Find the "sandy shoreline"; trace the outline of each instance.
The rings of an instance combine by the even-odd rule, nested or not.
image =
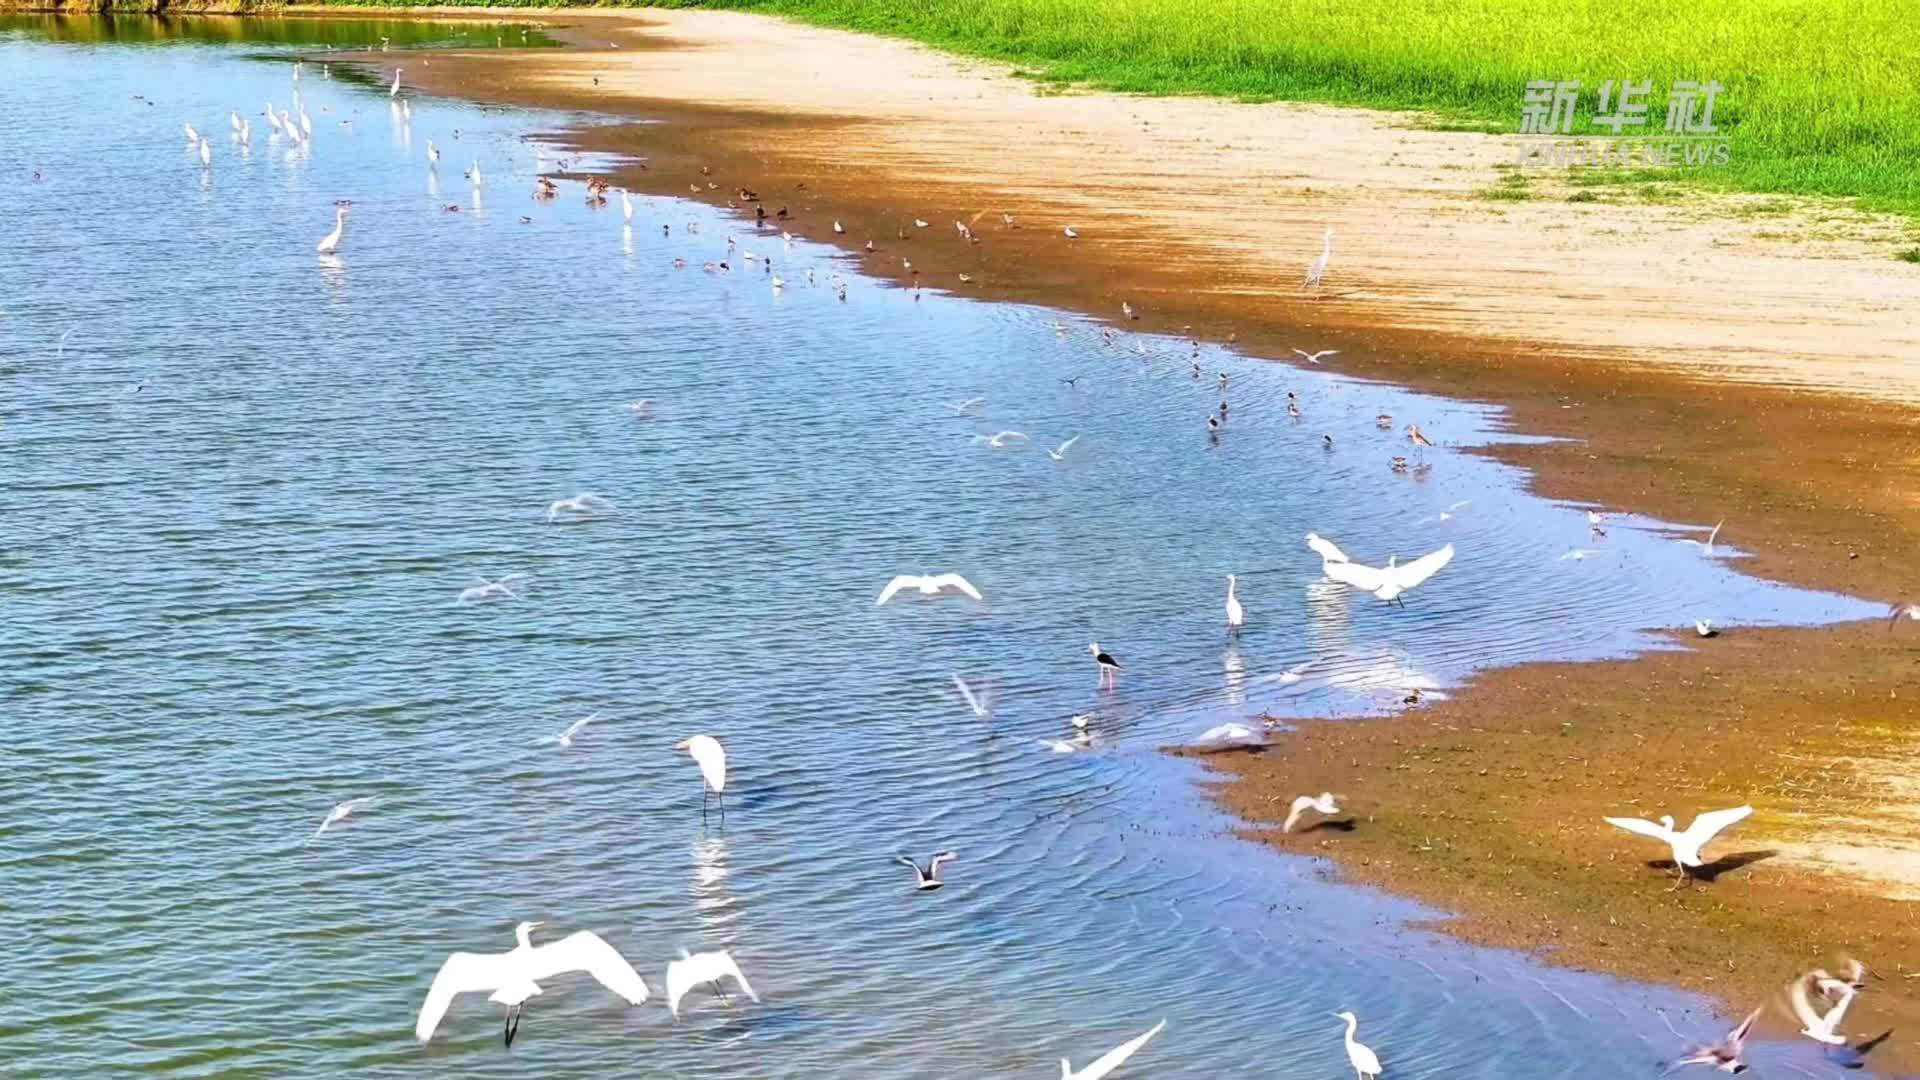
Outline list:
[[[1085,94],[1045,95],[993,65],[952,60],[918,47],[721,12],[650,12],[544,15],[571,50],[441,53],[408,75],[427,90],[507,103],[630,113],[656,122],[571,132],[579,146],[647,158],[617,177],[636,191],[739,203],[743,186],[793,215],[783,226],[818,241],[876,245],[869,273],[993,299],[1036,301],[1118,321],[1123,300],[1142,312],[1132,328],[1228,340],[1255,357],[1338,347],[1333,369],[1508,407],[1515,428],[1566,440],[1495,451],[1530,469],[1541,493],[1680,522],[1729,521],[1723,538],[1754,555],[1742,567],[1765,577],[1890,600],[1907,595],[1920,526],[1920,269],[1889,258],[1911,226],[1820,205],[1782,211],[1784,200],[1695,194],[1657,205],[1615,193],[1571,204],[1563,177],[1532,180],[1528,201],[1484,200],[1512,151],[1501,137],[1428,131],[1360,110]],[[1888,971],[1848,1029],[1920,1023],[1920,929],[1919,791],[1898,780],[1920,756],[1920,634],[1865,627],[1728,635],[1712,647],[1620,664],[1538,665],[1488,674],[1454,701],[1393,720],[1308,724],[1273,753],[1231,761],[1222,801],[1254,823],[1270,818],[1269,799],[1312,787],[1343,758],[1413,781],[1346,790],[1369,806],[1370,825],[1313,847],[1359,877],[1463,913],[1449,928],[1478,939],[1543,949],[1566,962],[1706,990],[1742,1011],[1802,968],[1851,950]],[[1607,778],[1621,798],[1683,800],[1675,815],[1731,799],[1763,806],[1735,847],[1776,853],[1692,894],[1662,897],[1660,882],[1620,871],[1640,849],[1566,821],[1597,819],[1604,799],[1566,777]],[[1485,830],[1473,861],[1430,839],[1476,819],[1434,809],[1442,798],[1498,806],[1497,822],[1551,824],[1557,840],[1534,845],[1516,828]],[[1817,807],[1861,826],[1862,843],[1842,851],[1787,808]],[[1336,229],[1336,255],[1322,297],[1298,288],[1324,225]],[[1874,1054],[1876,1069],[1920,1066],[1912,1040],[1897,1037]],[[1712,744],[1703,759],[1672,744],[1705,716]],[[1530,801],[1503,805],[1516,778],[1555,778]],[[1411,750],[1437,726],[1452,743],[1441,759]],[[1583,733],[1577,774],[1564,740],[1532,741],[1565,730]],[[1709,978],[1705,964],[1736,950],[1748,960]],[[982,243],[960,241],[952,221],[970,222]],[[1256,825],[1256,838],[1300,850]]]

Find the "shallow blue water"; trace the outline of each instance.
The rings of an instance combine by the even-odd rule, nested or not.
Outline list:
[[[1171,1019],[1126,1076],[1342,1076],[1339,1009],[1352,1008],[1394,1077],[1615,1076],[1655,1072],[1690,1039],[1727,1026],[1693,997],[1555,969],[1403,928],[1413,906],[1321,879],[1320,865],[1241,844],[1195,791],[1192,767],[1154,749],[1266,707],[1311,714],[1389,709],[1413,686],[1439,691],[1489,664],[1631,653],[1661,627],[1810,622],[1878,614],[1873,606],[1740,577],[1736,524],[1710,561],[1658,523],[1618,521],[1595,539],[1578,509],[1524,495],[1520,474],[1458,450],[1507,437],[1497,412],[1203,349],[1195,381],[1185,342],[1121,336],[1052,311],[913,294],[864,279],[830,250],[780,239],[698,205],[640,199],[631,231],[574,187],[536,203],[533,132],[589,120],[415,99],[403,125],[383,95],[307,68],[299,87],[316,129],[310,151],[268,138],[263,105],[291,103],[289,66],[244,48],[55,43],[21,30],[0,38],[0,613],[0,694],[16,735],[0,830],[0,900],[23,972],[0,1026],[0,1055],[32,1074],[331,1075],[1042,1076]],[[425,1048],[412,1039],[413,1014],[447,951],[505,949],[519,919],[602,933],[654,986],[677,948],[732,948],[765,1002],[732,1008],[702,997],[680,1023],[568,979],[535,1001],[512,1053],[501,1050],[496,1007],[465,999]],[[1320,581],[1309,529],[1374,564],[1455,543],[1458,559],[1398,609]],[[733,756],[726,825],[702,824],[698,775],[674,742],[715,733]],[[891,574],[962,571],[987,599],[872,603]],[[1440,439],[1418,476],[1388,471],[1405,440],[1374,425],[1383,411]],[[959,851],[943,892],[920,896],[892,855]],[[549,525],[548,504],[586,490],[612,500],[617,515]],[[1220,607],[1227,573],[1240,573],[1247,632],[1226,645]],[[460,605],[460,590],[506,574],[528,574],[517,599]],[[359,795],[381,803],[306,844],[329,805]],[[338,258],[314,255],[338,198],[354,204]],[[1824,1075],[1836,1071],[1799,1046],[1764,1046],[1754,1056]],[[1088,711],[1095,744],[1069,756],[1042,747]],[[1115,691],[1096,690],[1091,639],[1127,664]],[[951,686],[957,672],[994,698],[990,722],[968,714]],[[1233,413],[1216,443],[1203,430],[1224,370]],[[599,717],[569,749],[539,741],[588,714]],[[211,168],[186,147],[183,120],[211,137]],[[252,117],[249,149],[230,140],[228,110]],[[974,440],[1004,428],[1033,436],[1001,450]],[[1061,464],[1040,450],[1080,436]]]

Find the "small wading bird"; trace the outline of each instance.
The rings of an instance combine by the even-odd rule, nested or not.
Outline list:
[[[1309,809],[1326,817],[1341,812],[1334,793],[1323,792],[1316,796],[1302,795],[1295,798],[1291,805],[1289,813],[1283,824],[1282,833],[1290,833],[1293,827]]]
[[[1375,1080],[1383,1070],[1378,1057],[1373,1050],[1356,1040],[1357,1018],[1351,1011],[1342,1011],[1331,1015],[1346,1022],[1345,1047],[1351,1065],[1355,1068],[1358,1080]]]
[[[1225,603],[1226,618],[1229,636],[1238,636],[1244,621],[1244,610],[1235,593],[1237,580],[1235,575],[1227,575],[1228,586]]]
[[[1063,229],[1064,236],[1069,239],[1076,239],[1079,235],[1075,229],[1070,226],[1068,226]]]
[[[1142,1048],[1165,1028],[1167,1021],[1163,1019],[1147,1032],[1118,1046],[1078,1071],[1073,1070],[1069,1058],[1061,1058],[1062,1080],[1099,1080],[1109,1075]]]
[[[957,855],[951,851],[944,851],[934,855],[924,869],[912,859],[903,855],[896,856],[896,861],[904,864],[913,869],[916,877],[916,889],[922,891],[938,890],[943,884],[938,877],[940,865],[944,862],[957,860]]]
[[[635,1007],[646,1001],[648,992],[641,977],[613,947],[591,931],[578,931],[556,942],[535,947],[529,934],[540,922],[520,922],[515,929],[518,946],[504,953],[453,952],[446,960],[433,980],[416,1022],[416,1039],[427,1043],[457,994],[490,990],[489,1001],[506,1006],[505,1043],[510,1047],[516,1035],[526,999],[543,992],[537,981],[565,973],[583,971]]]
[[[369,809],[376,805],[378,800],[374,797],[358,797],[340,802],[329,810],[316,830],[307,840],[309,844],[335,824],[355,814]]]
[[[1310,363],[1319,364],[1323,358],[1340,354],[1338,350],[1320,350],[1312,353],[1296,348],[1292,351]]]
[[[977,601],[984,600],[980,591],[961,575],[955,572],[935,575],[898,575],[889,580],[875,601],[876,606],[883,605],[897,593],[904,589],[913,588],[922,596],[935,596],[947,589],[952,589]]]
[[[737,982],[741,991],[757,1004],[760,1000],[729,953],[723,950],[691,954],[682,949],[682,959],[669,962],[666,974],[666,991],[671,1014],[678,1021],[681,1000],[690,989],[700,985],[710,985],[724,1000],[725,994],[719,983],[723,978],[731,978]]]
[[[955,685],[967,704],[972,713],[978,718],[985,719],[990,715],[991,708],[990,703],[984,695],[977,695],[960,675],[956,674],[951,677]]]
[[[615,507],[609,500],[592,493],[581,493],[570,498],[557,500],[550,504],[546,517],[547,523],[551,524],[561,520],[563,515],[577,515],[581,518],[590,518],[615,513]]]
[[[320,254],[332,254],[337,250],[344,234],[344,220],[348,210],[344,207],[336,207],[336,221],[333,230],[321,238],[316,245],[316,252]]]
[[[693,757],[693,764],[700,766],[700,819],[707,820],[707,799],[718,796],[720,803],[720,821],[727,820],[727,750],[712,735],[696,735],[690,739],[684,739],[672,745],[675,750],[684,750]]]
[[[1605,520],[1604,516],[1593,510],[1587,510],[1586,516],[1591,531],[1598,535],[1606,535],[1604,524]]]
[[[1117,672],[1121,670],[1121,666],[1114,657],[1102,649],[1098,642],[1092,642],[1087,646],[1098,667],[1102,685],[1112,686],[1116,680]]]
[[[1385,568],[1375,568],[1352,562],[1337,546],[1310,532],[1306,538],[1306,544],[1323,558],[1323,574],[1328,578],[1364,592],[1369,592],[1384,601],[1398,601],[1402,594],[1420,585],[1451,562],[1455,552],[1451,544],[1406,564],[1391,563]]]
[[[1756,1008],[1720,1042],[1696,1047],[1685,1056],[1676,1060],[1672,1067],[1676,1068],[1688,1065],[1709,1065],[1720,1071],[1737,1074],[1749,1068],[1741,1059],[1745,1041],[1753,1025],[1761,1013],[1761,1009]]]
[[[1322,252],[1311,264],[1301,288],[1312,288],[1320,284],[1330,261],[1334,231],[1329,227],[1324,230]]]
[[[1685,831],[1675,831],[1675,820],[1670,816],[1662,816],[1657,823],[1638,818],[1604,817],[1604,821],[1616,827],[1661,841],[1670,846],[1679,876],[1674,889],[1691,880],[1691,870],[1703,865],[1701,850],[1721,832],[1752,814],[1752,806],[1743,805],[1738,807],[1699,814]]]

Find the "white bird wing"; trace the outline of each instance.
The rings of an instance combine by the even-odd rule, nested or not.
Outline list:
[[[514,973],[504,953],[487,954],[455,952],[447,957],[433,980],[417,1019],[415,1032],[417,1040],[424,1042],[429,1040],[455,997],[461,993],[496,990],[511,979]]]
[[[1455,553],[1454,545],[1449,545],[1411,562],[1392,567],[1384,571],[1387,581],[1404,590],[1410,589],[1422,583],[1450,563]]]
[[[1078,440],[1080,436],[1076,435],[1063,442],[1054,453],[1055,457],[1063,456]]]
[[[1115,1048],[1077,1072],[1068,1074],[1068,1080],[1099,1080],[1111,1073],[1143,1047],[1165,1027],[1166,1023],[1164,1019],[1147,1032]]]
[[[595,719],[597,718],[597,714],[576,721],[569,725],[562,734],[561,738],[569,738],[578,733]]]
[[[1389,571],[1348,561],[1330,561],[1323,564],[1323,571],[1329,579],[1368,592],[1376,591],[1390,582]]]
[[[987,711],[968,685],[957,673],[952,679],[970,708],[978,716],[984,716]]]
[[[982,594],[966,579],[958,573],[947,573],[935,576],[929,579],[932,585],[937,588],[953,588],[969,596],[977,601],[984,600]]]
[[[1613,817],[1603,817],[1604,822],[1624,830],[1672,844],[1675,838],[1675,833],[1658,823],[1637,818]]]
[[[757,1003],[759,999],[728,952],[719,951],[696,954],[669,962],[666,978],[670,1011],[677,1017],[679,1003],[687,991],[700,984],[717,982],[722,978],[730,976],[736,980],[744,993]]]
[[[1824,1029],[1824,1018],[1816,1012],[1807,993],[1808,977],[1803,975],[1795,979],[1788,989],[1789,1002],[1796,1017],[1807,1032],[1816,1032]]]
[[[552,943],[537,946],[522,955],[516,975],[529,981],[537,982],[557,974],[584,971],[609,990],[620,996],[633,1006],[647,1001],[648,992],[643,979],[615,948],[592,931],[581,930]]]
[[[909,575],[898,575],[891,579],[880,593],[876,601],[876,606],[884,605],[890,598],[903,588],[919,586],[923,579],[917,576]]]
[[[1307,545],[1329,563],[1344,563],[1350,561],[1349,557],[1333,543],[1314,534],[1309,533],[1306,539]]]
[[[1752,814],[1751,805],[1744,805],[1739,807],[1703,813],[1697,816],[1682,835],[1697,842],[1696,849],[1703,847],[1722,831]]]

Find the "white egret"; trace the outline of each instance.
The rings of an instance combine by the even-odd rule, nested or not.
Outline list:
[[[236,109],[230,111],[230,124],[232,132],[235,136],[239,135],[243,129],[243,123]]]
[[[1674,1062],[1674,1067],[1697,1064],[1710,1065],[1720,1071],[1735,1073],[1743,1072],[1748,1067],[1741,1060],[1745,1040],[1762,1010],[1756,1008],[1720,1042],[1696,1047],[1685,1056]]]
[[[596,494],[583,492],[570,498],[557,500],[550,504],[546,517],[548,524],[555,523],[564,514],[591,518],[616,513],[616,509],[610,501]]]
[[[336,222],[333,230],[321,238],[316,245],[316,252],[323,254],[332,254],[337,250],[344,234],[344,220],[347,214],[347,207],[336,207]]]
[[[456,604],[484,602],[495,599],[520,599],[521,595],[513,589],[511,584],[524,579],[529,575],[523,574],[513,574],[493,581],[479,577],[480,584],[463,589],[456,597]]]
[[[190,144],[197,144],[200,140],[200,135],[190,122],[183,122],[183,127],[185,134],[186,140]]]
[[[1064,236],[1069,239],[1077,239],[1078,235],[1079,235],[1075,229],[1070,226],[1068,226],[1063,229]]]
[[[313,126],[310,117],[303,104],[300,108],[300,114],[299,118],[302,136],[303,140],[311,139],[312,128]]]
[[[390,98],[396,96],[401,86],[401,73],[403,69],[396,68],[394,74],[394,79],[389,92]]]
[[[1319,350],[1311,353],[1300,349],[1296,348],[1292,351],[1310,363],[1317,364],[1321,363],[1322,358],[1339,354],[1340,350]]]
[[[558,734],[544,741],[550,741],[561,747],[571,747],[574,742],[574,738],[598,717],[597,713],[573,722]]]
[[[198,154],[201,162],[204,168],[210,167],[211,159],[211,153],[210,146],[206,139],[199,139]]]
[[[1101,682],[1106,685],[1113,685],[1117,680],[1117,672],[1121,670],[1121,666],[1114,657],[1102,649],[1097,641],[1088,644],[1088,649],[1095,659],[1100,675]]]
[[[1011,441],[1016,439],[1026,441],[1030,437],[1024,433],[1013,431],[1000,431],[991,436],[975,435],[974,443],[984,444],[992,448],[1003,448]]]
[[[429,161],[431,168],[436,168],[441,155],[433,139],[428,138],[426,148],[426,155]]]
[[[1323,558],[1323,574],[1329,579],[1372,594],[1385,601],[1395,601],[1404,593],[1421,584],[1447,565],[1454,558],[1455,550],[1451,544],[1406,564],[1391,563],[1385,568],[1373,568],[1354,562],[1336,546],[1310,532],[1306,538],[1306,544]]]
[[[921,891],[930,891],[939,889],[943,885],[938,876],[940,865],[944,862],[957,860],[957,855],[951,851],[944,851],[934,855],[924,869],[912,859],[904,855],[896,856],[896,861],[905,864],[914,870],[916,877],[916,888]]]
[[[1857,991],[1853,985],[1833,978],[1824,971],[1817,969],[1796,979],[1788,988],[1789,999],[1793,1012],[1802,1025],[1801,1033],[1817,1041],[1831,1045],[1844,1045],[1847,1039],[1837,1031]],[[1824,1015],[1817,1012],[1808,995],[1808,984],[1816,982],[1826,991],[1837,993],[1838,999]]]
[[[1380,1075],[1383,1070],[1378,1057],[1373,1050],[1356,1040],[1357,1019],[1353,1013],[1348,1010],[1332,1014],[1346,1022],[1345,1047],[1350,1063],[1356,1070],[1358,1080],[1372,1080]]]
[[[271,130],[276,133],[280,131],[282,126],[273,104],[269,101],[266,106],[265,114],[269,122]]]
[[[1289,813],[1283,824],[1282,833],[1289,833],[1305,812],[1311,810],[1325,816],[1339,813],[1341,809],[1334,794],[1330,792],[1323,792],[1316,796],[1302,795],[1295,798],[1291,805]]]
[[[985,719],[990,715],[991,709],[990,699],[984,694],[976,694],[966,681],[960,675],[956,674],[951,677],[955,685],[963,697],[973,714],[978,718]]]
[[[721,979],[730,977],[738,983],[741,990],[757,1004],[760,1000],[729,953],[723,950],[690,954],[682,949],[682,959],[669,962],[666,975],[666,990],[670,1011],[677,1021],[679,1017],[679,1004],[687,991],[698,985],[710,983],[718,994],[723,992],[719,984]]]
[[[1075,435],[1064,442],[1056,449],[1052,449],[1047,451],[1050,458],[1056,462],[1064,462],[1067,451],[1078,441],[1080,435]]]
[[[1724,518],[1713,527],[1705,542],[1688,538],[1683,538],[1679,541],[1700,548],[1703,555],[1709,557],[1713,556],[1713,546],[1721,527],[1724,523]]]
[[[727,758],[721,743],[714,737],[702,734],[694,736],[675,745],[675,749],[687,751],[696,762],[703,779],[703,820],[706,815],[709,796],[718,796],[721,814],[724,821],[724,792],[727,776]]]
[[[454,952],[446,959],[433,981],[418,1016],[415,1032],[418,1041],[428,1042],[457,994],[490,991],[490,1001],[507,1006],[505,1041],[510,1046],[517,1032],[525,1000],[542,992],[538,982],[563,973],[583,971],[634,1006],[645,1002],[648,995],[643,979],[611,945],[591,931],[578,931],[556,942],[534,947],[529,934],[540,922],[520,922],[515,929],[518,946],[504,953]]]
[[[1236,595],[1236,575],[1227,574],[1228,586],[1225,603],[1226,617],[1229,635],[1236,636],[1240,633],[1244,620],[1244,611],[1241,603]]]
[[[1719,631],[1713,627],[1711,619],[1696,619],[1695,626],[1697,635],[1702,638],[1709,638],[1716,637]]]
[[[481,168],[476,157],[468,174],[471,184],[475,188],[479,188],[483,186],[483,178]]]
[[[1330,262],[1334,232],[1329,226],[1323,233],[1323,250],[1310,266],[1302,287],[1309,288],[1319,285]]]
[[[1225,723],[1208,729],[1199,736],[1195,745],[1213,750],[1248,749],[1264,745],[1264,737],[1244,725],[1236,723]]]
[[[875,601],[876,606],[883,605],[897,593],[911,587],[924,596],[936,596],[946,589],[952,589],[977,601],[984,600],[981,592],[964,577],[956,572],[934,575],[898,575],[889,580]]]
[[[1616,827],[1661,841],[1670,846],[1679,875],[1674,888],[1689,879],[1691,869],[1704,865],[1701,856],[1702,849],[1721,832],[1752,814],[1751,805],[1743,805],[1738,807],[1702,813],[1696,817],[1685,831],[1676,831],[1674,817],[1662,815],[1658,823],[1637,818],[1603,817],[1604,821]]]
[[[333,825],[355,814],[370,809],[378,803],[377,797],[360,797],[346,800],[337,804],[329,810],[316,830],[308,839],[308,844],[325,832]]]
[[[833,223],[833,232],[836,234],[844,234],[845,230],[840,221],[836,220]]]
[[[1061,1061],[1062,1071],[1062,1080],[1102,1080],[1141,1049],[1165,1028],[1167,1021],[1163,1019],[1147,1032],[1120,1045],[1078,1071],[1073,1070],[1069,1059],[1063,1057]]]

